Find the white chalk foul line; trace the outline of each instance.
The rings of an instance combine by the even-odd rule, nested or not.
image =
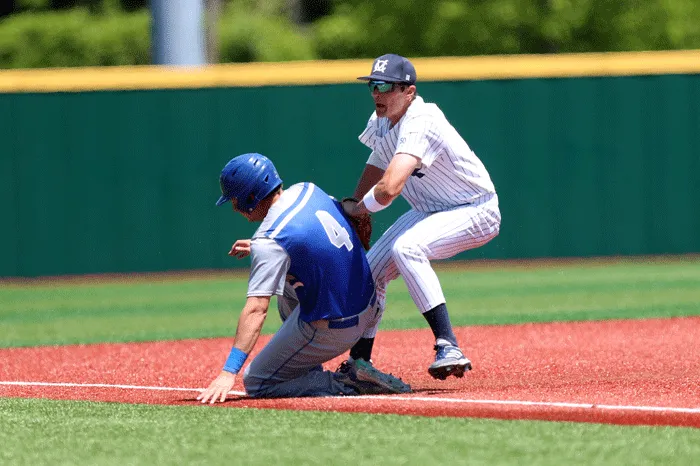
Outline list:
[[[113,389],[136,390],[169,391],[194,392],[202,392],[204,389],[199,388],[170,387],[154,386],[123,385],[117,384],[85,383],[42,382],[13,381],[0,381],[0,385],[17,386],[35,386],[58,387],[93,388],[104,388]],[[228,394],[245,396],[245,392],[237,391],[230,391]]]
[[[700,408],[691,408],[644,406],[614,405],[583,403],[557,402],[544,402],[513,400],[484,400],[435,397],[423,397],[388,395],[373,395],[369,396],[338,397],[348,400],[386,400],[393,401],[426,402],[465,404],[492,405],[523,406],[550,408],[597,409],[603,410],[672,413],[700,414]],[[0,385],[13,386],[35,386],[58,387],[89,388],[101,388],[131,390],[171,391],[188,392],[200,392],[205,389],[197,388],[127,385],[115,384],[85,383],[42,382],[20,381],[0,381]],[[238,391],[229,391],[230,395],[244,396],[246,392]]]
[[[636,406],[614,405],[583,403],[559,402],[546,402],[524,401],[518,400],[458,399],[435,397],[417,397],[395,396],[373,395],[371,396],[357,396],[352,398],[367,399],[380,399],[403,400],[448,403],[483,404],[518,406],[526,406],[556,408],[597,409],[627,411],[656,412],[670,412],[694,414],[700,414],[700,408],[657,407],[653,406]]]

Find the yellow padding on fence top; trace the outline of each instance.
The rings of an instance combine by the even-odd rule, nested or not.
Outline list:
[[[370,73],[372,59],[226,64],[212,65],[196,68],[186,68],[154,66],[101,67],[11,70],[0,71],[0,93],[33,92],[77,92],[81,91],[234,87],[256,87],[260,86],[332,84],[356,82],[356,77]],[[601,76],[665,75],[670,74],[700,74],[700,50],[683,51],[526,55],[504,55],[464,57],[411,58],[417,70],[419,83],[429,81],[448,81]]]

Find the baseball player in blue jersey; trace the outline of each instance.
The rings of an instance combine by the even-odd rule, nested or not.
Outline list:
[[[374,60],[371,73],[358,79],[367,81],[376,108],[358,139],[372,151],[353,195],[359,202],[344,203],[345,211],[352,216],[377,212],[387,207],[401,194],[411,206],[381,237],[367,254],[376,284],[380,312],[376,324],[350,351],[349,365],[359,360],[369,361],[376,330],[384,310],[386,285],[400,275],[404,277],[410,295],[430,326],[435,338],[435,358],[427,370],[433,378],[443,379],[451,375],[460,377],[471,368],[471,363],[461,350],[453,332],[444,297],[438,278],[429,261],[449,258],[461,252],[484,245],[499,234],[501,219],[495,188],[484,165],[435,104],[425,102],[416,92],[416,71],[410,61],[398,55],[386,54]]]
[[[222,194],[216,205],[232,202],[233,209],[251,221],[262,223],[248,244],[252,260],[246,303],[240,316],[233,347],[221,373],[197,398],[204,403],[224,402],[260,334],[272,296],[277,294],[280,314],[284,322],[279,330],[247,367],[243,375],[243,382],[247,393],[253,397],[285,397],[324,396],[408,392],[410,387],[393,377],[374,371],[372,377],[376,382],[359,380],[354,371],[331,372],[322,370],[322,364],[345,352],[373,325],[377,310],[374,284],[364,250],[339,203],[312,183],[300,183],[283,190],[281,180],[272,162],[261,154],[251,153],[235,157],[223,169],[220,178]],[[232,255],[246,255],[243,251],[232,251]]]

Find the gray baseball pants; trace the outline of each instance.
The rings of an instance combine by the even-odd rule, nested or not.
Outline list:
[[[355,395],[354,391],[336,379],[335,372],[322,370],[321,365],[349,350],[360,338],[367,329],[372,327],[376,317],[377,307],[374,301],[367,309],[358,315],[357,324],[347,328],[329,328],[329,321],[317,321],[308,323],[300,319],[300,313],[296,296],[291,286],[286,285],[284,296],[278,296],[278,307],[283,323],[281,327],[268,343],[246,368],[243,377],[244,385],[248,396],[260,398],[312,397],[346,395]]]

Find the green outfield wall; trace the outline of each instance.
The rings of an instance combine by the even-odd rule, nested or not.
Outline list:
[[[0,197],[3,211],[0,235],[0,277],[241,267],[249,264],[226,256],[233,240],[249,236],[256,228],[226,207],[215,208],[219,172],[227,160],[240,153],[258,151],[273,158],[286,185],[311,180],[336,197],[351,194],[369,151],[356,140],[373,108],[367,88],[351,79],[369,68],[371,60],[332,63],[229,65],[191,73],[149,68],[0,72]],[[482,64],[481,74],[473,75],[479,59],[415,61],[421,83],[417,88],[426,101],[436,101],[489,169],[499,194],[503,219],[501,234],[491,244],[457,258],[515,258],[700,253],[700,61],[700,52],[681,54],[608,54],[604,56],[521,57]],[[378,215],[375,237],[408,206],[402,199]]]

